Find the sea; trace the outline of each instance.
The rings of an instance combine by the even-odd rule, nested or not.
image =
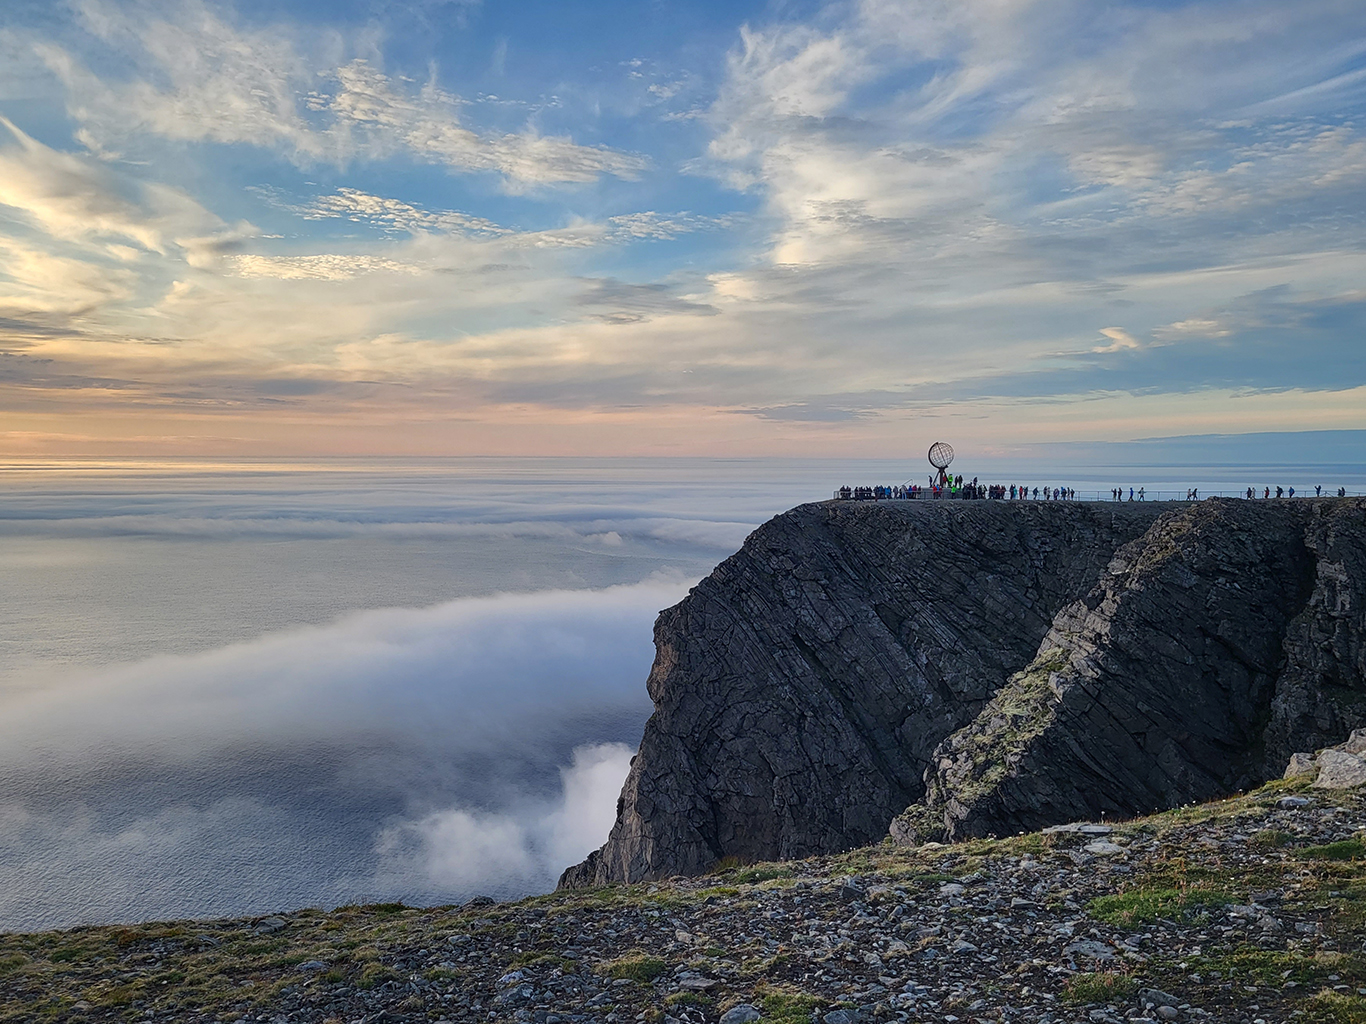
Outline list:
[[[507,458],[198,460],[0,460],[0,930],[29,930],[97,923],[235,916],[378,901],[440,906],[480,895],[509,898],[552,889],[560,871],[605,841],[618,794],[651,707],[644,685],[653,657],[652,622],[770,516],[846,486],[922,482],[930,468],[920,455],[888,460]],[[1143,487],[1146,499],[1243,492],[1248,485],[1366,492],[1366,462],[1352,438],[1327,461],[1171,461],[1196,448],[1062,449],[960,460],[982,482],[1074,487],[1080,498],[1110,500],[1115,488]]]

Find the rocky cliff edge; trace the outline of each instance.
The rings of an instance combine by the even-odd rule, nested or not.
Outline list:
[[[770,521],[655,625],[657,657],[647,683],[655,708],[623,791],[608,844],[563,874],[561,886],[574,887],[700,873],[727,857],[745,863],[843,851],[891,834],[903,843],[1003,834],[1086,818],[1122,817],[1233,792],[1281,774],[1294,751],[1324,748],[1366,721],[1366,502],[1349,499],[1250,502],[1217,499],[1196,503],[830,502],[799,507]]]

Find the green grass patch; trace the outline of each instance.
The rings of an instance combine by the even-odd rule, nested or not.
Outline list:
[[[134,944],[141,940],[143,937],[139,932],[126,928],[117,928],[111,933],[111,937],[117,947],[121,948],[125,948]]]
[[[403,903],[378,903],[376,904],[349,904],[335,909],[331,915],[353,920],[359,915],[365,915],[392,916],[410,909]]]
[[[1333,861],[1356,861],[1366,859],[1366,845],[1359,837],[1319,846],[1312,846],[1300,851],[1299,856],[1305,859]]]
[[[762,1014],[761,1021],[771,1024],[810,1024],[813,1012],[828,1005],[825,1000],[805,992],[791,990],[769,989],[762,986],[755,991],[764,993],[758,998],[758,1008]]]
[[[775,879],[790,877],[792,873],[791,868],[777,865],[763,865],[738,870],[734,876],[734,881],[739,884],[754,884]]]
[[[791,964],[791,956],[786,953],[779,953],[771,957],[755,957],[747,958],[740,963],[739,969],[742,976],[749,977],[758,977],[767,975]]]
[[[371,960],[364,965],[356,982],[356,987],[365,990],[372,989],[388,981],[399,980],[399,976],[394,972],[382,964]]]
[[[1154,922],[1160,919],[1189,921],[1201,912],[1236,902],[1236,897],[1222,890],[1211,888],[1154,888],[1136,888],[1122,893],[1094,898],[1086,907],[1092,917],[1105,923],[1122,927],[1131,927]]]
[[[1138,988],[1137,978],[1127,973],[1114,971],[1100,972],[1084,972],[1074,975],[1067,980],[1063,993],[1063,1000],[1074,1005],[1111,1002],[1128,999]]]
[[[1291,844],[1295,838],[1289,833],[1274,829],[1264,829],[1253,834],[1249,839],[1249,844],[1252,848],[1260,850],[1271,850],[1285,847]]]
[[[134,999],[139,997],[143,991],[143,986],[136,983],[129,983],[114,986],[98,994],[96,998],[91,999],[92,1004],[110,1007],[115,1007],[128,1004]]]
[[[679,991],[666,996],[665,1003],[670,1006],[688,1006],[706,1009],[714,1005],[715,999],[700,993],[689,991]]]
[[[1298,775],[1287,778],[1278,778],[1269,780],[1257,789],[1250,792],[1246,796],[1253,798],[1259,797],[1276,798],[1288,792],[1298,792],[1309,789],[1316,778],[1316,774],[1311,774]]]
[[[1018,855],[1025,853],[1036,854],[1044,852],[1048,847],[1045,841],[1046,837],[1039,833],[1031,833],[1026,835],[1006,837],[1001,840],[999,844],[1003,852]]]
[[[694,898],[698,902],[704,901],[709,898],[716,898],[735,897],[740,895],[740,890],[733,886],[716,886],[697,891]]]
[[[941,884],[952,881],[954,876],[946,874],[931,872],[923,872],[912,875],[911,879],[916,882],[924,885]]]
[[[1306,985],[1325,982],[1328,974],[1335,973],[1352,983],[1366,976],[1366,958],[1358,954],[1329,954],[1326,950],[1314,957],[1296,951],[1244,948],[1223,956],[1202,958],[1198,969],[1205,973],[1216,972],[1229,979],[1277,987],[1292,981],[1300,985]]]
[[[668,970],[668,965],[662,958],[646,955],[635,955],[624,957],[601,964],[598,969],[603,976],[618,979],[623,978],[642,983],[649,983]]]
[[[1337,992],[1330,989],[1324,989],[1313,996],[1309,1001],[1311,1006],[1320,1011],[1330,1020],[1344,1024],[1366,1024],[1366,1001],[1357,995]]]

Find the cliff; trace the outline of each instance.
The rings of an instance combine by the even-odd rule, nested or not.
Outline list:
[[[656,706],[624,787],[608,844],[562,876],[565,888],[700,873],[728,856],[743,862],[796,858],[844,850],[892,835],[905,842],[1007,833],[1085,817],[1124,816],[1235,791],[1281,774],[1291,753],[1337,742],[1366,717],[1366,502],[1342,499],[1255,503],[1218,499],[1193,504],[980,502],[824,503],[799,507],[770,521],[655,625],[657,657],[646,685]]]
[[[1123,817],[1243,791],[1282,774],[1292,754],[1337,742],[1366,717],[1366,502],[1260,503],[1220,499],[1162,516],[1140,539],[1123,546],[1087,596],[1060,611],[1030,666],[1011,677],[981,714],[937,749],[924,802],[893,822],[893,835],[905,841],[1011,833],[1070,820]]]

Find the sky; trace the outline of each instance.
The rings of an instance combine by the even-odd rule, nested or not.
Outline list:
[[[981,448],[1151,437],[1366,428],[1366,137],[1366,7],[1356,0],[1097,3],[1092,0],[859,0],[845,3],[259,0],[8,0],[0,23],[0,455],[752,455],[893,457],[936,435]]]

